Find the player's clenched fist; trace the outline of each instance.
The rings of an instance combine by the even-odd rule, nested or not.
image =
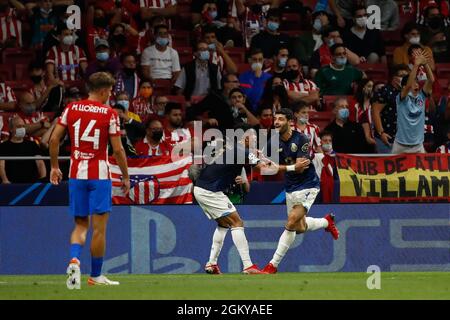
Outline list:
[[[50,182],[55,185],[58,185],[61,180],[62,180],[62,175],[63,177],[61,170],[57,168],[52,168],[50,174]]]
[[[296,162],[295,167],[295,172],[302,172],[309,167],[310,163],[311,163],[309,159],[303,158],[302,158]]]

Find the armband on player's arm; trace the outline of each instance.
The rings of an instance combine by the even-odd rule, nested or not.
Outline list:
[[[286,168],[286,172],[294,172],[295,170],[295,164],[291,165],[287,165]]]

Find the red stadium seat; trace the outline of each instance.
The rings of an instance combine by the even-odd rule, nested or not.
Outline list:
[[[32,87],[32,82],[30,81],[25,81],[5,81],[6,86],[10,86],[14,93],[17,99],[19,99],[22,94],[27,91]]]
[[[171,93],[172,85],[172,81],[169,79],[154,79],[153,82],[154,95],[170,95]]]
[[[382,31],[382,37],[385,43],[385,46],[393,46],[395,47],[400,46],[403,44],[404,40],[401,36],[401,32],[398,30],[394,30],[396,31]]]
[[[192,14],[190,13],[185,12],[183,13],[178,13],[177,16],[171,19],[172,28],[175,29],[187,30],[191,30],[192,29],[191,22],[192,18]]]
[[[437,63],[436,66],[437,78],[440,79],[450,79],[450,63]]]
[[[177,1],[177,14],[184,13],[192,14],[191,13],[191,5],[190,3],[186,1],[182,2]]]
[[[181,95],[182,96],[174,95],[166,95],[167,98],[169,102],[176,103],[180,104],[182,107],[183,113],[184,113],[186,106],[186,102],[185,97]]]
[[[300,16],[299,14],[295,13],[283,13],[281,21],[280,28],[282,31],[285,30],[296,30],[301,29]]]
[[[313,11],[316,5],[318,0],[302,0],[302,4],[307,7],[311,8]]]
[[[28,80],[29,78],[28,69],[28,65],[26,64],[18,64],[16,65],[15,66],[15,75],[14,79],[19,81],[22,80]]]
[[[10,65],[25,64],[27,65],[35,59],[35,54],[33,50],[28,50],[17,48],[8,48],[3,50],[2,55],[2,63],[5,64]]]
[[[183,65],[193,60],[193,52],[191,47],[180,47],[175,49],[177,50],[179,57],[180,61],[180,65]]]
[[[225,50],[235,64],[241,64],[245,63],[245,48],[237,47],[233,47],[229,48],[225,48]]]
[[[357,68],[365,72],[368,78],[376,82],[377,81],[387,81],[389,76],[387,65],[382,63],[372,64],[364,63],[366,64],[358,64]]]
[[[322,132],[326,126],[334,119],[334,113],[331,111],[321,111],[319,112],[309,112],[309,122],[318,126]]]
[[[441,95],[447,95],[449,93],[448,89],[450,82],[449,78],[445,79],[438,79],[439,84],[441,89]]]
[[[170,34],[171,34],[174,49],[175,48],[176,49],[180,47],[189,47],[191,44],[190,39],[190,35],[189,31],[183,30],[171,30]]]

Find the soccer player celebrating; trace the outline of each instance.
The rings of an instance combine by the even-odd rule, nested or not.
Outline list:
[[[289,109],[283,108],[276,112],[274,122],[275,129],[279,132],[280,140],[279,156],[280,162],[285,164],[274,164],[281,172],[285,172],[286,186],[286,201],[288,217],[284,232],[281,236],[275,253],[271,261],[264,267],[263,272],[274,274],[277,270],[279,264],[294,241],[297,233],[303,233],[320,229],[325,227],[325,231],[330,232],[336,241],[339,236],[339,232],[336,227],[334,221],[334,215],[328,214],[323,218],[317,218],[305,217],[308,211],[312,205],[319,191],[320,183],[314,168],[309,158],[309,142],[307,137],[297,131],[293,131],[290,125],[290,121],[293,120],[293,112]]]
[[[51,162],[50,182],[56,186],[63,178],[58,164],[59,144],[67,129],[71,142],[71,158],[69,178],[69,200],[70,214],[74,217],[75,227],[71,235],[70,254],[72,258],[67,269],[68,276],[67,285],[69,289],[80,288],[80,255],[90,224],[93,230],[91,244],[91,272],[88,285],[118,285],[119,282],[108,280],[101,272],[105,252],[106,230],[109,213],[112,207],[112,184],[108,164],[107,144],[109,140],[123,176],[122,183],[122,189],[124,193],[128,193],[130,186],[126,158],[121,139],[118,115],[110,106],[104,104],[109,99],[115,80],[107,73],[99,72],[91,75],[88,80],[89,92],[88,99],[68,104],[58,121],[52,134],[49,145]]]
[[[260,274],[262,273],[255,264],[252,263],[249,252],[248,242],[245,235],[243,222],[235,207],[224,193],[225,190],[235,183],[236,177],[240,175],[244,164],[236,161],[239,156],[239,152],[245,155],[245,162],[261,167],[264,166],[255,155],[248,150],[249,143],[249,139],[254,137],[245,137],[239,141],[236,146],[225,145],[224,149],[216,154],[216,160],[205,166],[200,172],[198,177],[195,182],[194,191],[194,195],[198,203],[206,215],[210,219],[214,219],[218,224],[213,235],[212,245],[209,260],[205,267],[206,272],[212,274],[220,274],[221,272],[217,263],[218,258],[226,235],[229,229],[231,229],[232,238],[241,258],[243,265],[243,273],[248,274]],[[228,152],[232,153],[233,163],[225,163],[229,158]],[[247,130],[252,127],[242,124],[241,129]]]

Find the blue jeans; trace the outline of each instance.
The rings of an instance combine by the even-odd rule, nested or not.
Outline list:
[[[377,152],[377,153],[382,154],[391,154],[392,149],[392,145],[388,146],[384,144],[384,142],[380,139],[376,137],[375,137]]]

